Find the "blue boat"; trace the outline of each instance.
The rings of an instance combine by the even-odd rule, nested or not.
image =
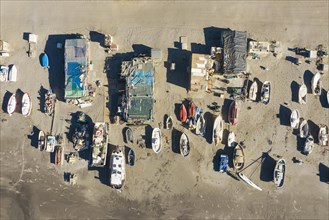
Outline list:
[[[130,166],[134,166],[135,162],[135,154],[133,150],[131,148],[128,152],[128,165]]]
[[[41,62],[42,66],[42,67],[47,68],[49,68],[49,59],[47,54],[45,52],[42,56],[42,61],[41,59],[42,63]]]
[[[227,171],[228,163],[228,155],[221,155],[220,157],[220,161],[219,172],[220,172],[222,173]]]

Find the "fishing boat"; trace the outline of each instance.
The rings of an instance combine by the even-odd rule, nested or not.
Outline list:
[[[55,156],[55,165],[60,166],[62,166],[64,161],[64,147],[62,146],[58,146],[56,147]]]
[[[135,164],[135,154],[133,150],[134,149],[130,149],[128,152],[128,165],[130,166],[134,166]]]
[[[93,140],[91,148],[92,148],[92,157],[91,166],[94,167],[104,167],[106,163],[108,148],[108,127],[106,123],[104,122],[96,122],[94,127],[93,134]]]
[[[329,106],[329,89],[327,92],[327,103]]]
[[[0,66],[0,82],[3,82],[8,81],[8,67],[6,66],[2,66],[4,65]]]
[[[188,116],[186,117],[190,118],[194,118],[196,114],[196,108],[195,104],[191,101],[189,103],[188,112]]]
[[[254,183],[242,173],[238,173],[239,177],[245,182],[249,185],[256,189],[260,191],[262,191],[262,189]]]
[[[45,150],[46,141],[45,140],[45,135],[44,131],[41,131],[40,129],[38,136],[38,149],[41,151]]]
[[[166,120],[166,129],[170,129],[170,131],[173,127],[173,121],[171,116],[168,116]]]
[[[281,160],[278,160],[275,167],[273,176],[275,185],[276,187],[281,188],[283,186],[285,177],[286,168],[286,164],[284,159],[279,159]]]
[[[301,104],[306,104],[307,100],[307,88],[305,84],[302,84],[299,89],[299,93],[298,95],[299,99],[298,97],[298,102]]]
[[[16,82],[17,80],[17,69],[15,65],[12,65],[9,71],[8,79],[9,81]]]
[[[196,123],[196,127],[195,131],[197,135],[199,135],[204,136],[205,134],[206,129],[206,125],[205,120],[202,113],[201,112],[198,118]]]
[[[26,117],[30,115],[32,108],[32,102],[30,97],[28,93],[24,93],[23,97],[22,98],[22,106],[21,111],[23,115],[24,116]]]
[[[255,79],[251,85],[250,89],[249,90],[249,99],[252,101],[256,101],[257,97],[258,87],[257,81],[256,82]]]
[[[56,99],[56,95],[51,91],[53,90],[47,90],[49,91],[45,94],[45,98],[44,111],[46,115],[52,116],[54,112],[55,108]]]
[[[55,136],[49,135],[47,135],[46,138],[46,144],[45,151],[48,152],[54,152],[55,148],[56,144],[57,146],[57,141]]]
[[[228,136],[228,144],[227,142],[228,147],[235,147],[236,145],[236,140],[235,133],[232,131],[231,131]]]
[[[128,127],[126,130],[126,138],[127,142],[133,143],[133,133],[132,129]]]
[[[266,106],[270,101],[271,85],[269,81],[265,81],[262,87],[261,92],[261,102],[263,102]]]
[[[75,150],[80,151],[88,149],[90,144],[89,124],[88,123],[86,114],[82,112],[79,112],[78,115],[77,121],[77,125],[76,127],[72,138],[73,142],[73,146]]]
[[[302,123],[301,121],[300,127],[299,130],[300,128],[299,134],[301,138],[306,138],[309,132],[309,127],[307,121],[308,120],[302,119]]]
[[[245,157],[244,152],[242,146],[238,145],[237,145],[234,150],[233,157],[233,165],[235,169],[236,170],[238,171],[242,169],[244,166],[245,161]]]
[[[303,152],[305,155],[309,155],[312,151],[314,146],[314,139],[312,135],[310,134],[309,134],[306,139],[304,147]]]
[[[238,105],[236,101],[233,101],[230,105],[228,115],[228,120],[231,125],[237,125],[238,121],[239,109]]]
[[[155,153],[160,153],[162,147],[162,143],[161,132],[160,128],[154,128],[152,132],[152,148]]]
[[[321,75],[319,72],[315,74],[312,79],[311,83],[312,91],[313,95],[321,95],[322,85]]]
[[[42,63],[41,61],[42,67],[47,68],[49,68],[49,59],[47,54],[45,52],[42,56],[42,60],[41,58]]]
[[[180,152],[183,157],[185,157],[189,155],[190,150],[189,141],[187,135],[184,133],[182,133],[180,139]]]
[[[186,122],[187,118],[187,113],[185,105],[182,103],[180,109],[179,115],[181,122]]]
[[[111,155],[110,162],[110,185],[111,187],[116,189],[119,190],[123,187],[125,180],[125,174],[126,176],[125,169],[125,156],[124,147],[119,147],[119,146],[114,149]]]
[[[228,165],[228,155],[220,155],[220,159],[219,172],[220,172],[222,173],[227,171]]]
[[[299,125],[300,115],[299,111],[296,109],[292,111],[290,118],[290,123],[292,128],[294,129],[298,129]]]
[[[318,127],[320,127],[318,136],[319,144],[322,146],[328,146],[328,141],[329,143],[328,138],[329,134],[327,133],[329,133],[328,128],[329,127],[323,124],[322,124]]]
[[[14,94],[12,94],[8,102],[7,107],[7,112],[10,116],[15,112],[17,104],[16,95]]]
[[[222,141],[223,131],[223,121],[221,115],[218,115],[215,120],[214,122],[213,131],[213,136],[212,140],[215,144],[216,146]]]

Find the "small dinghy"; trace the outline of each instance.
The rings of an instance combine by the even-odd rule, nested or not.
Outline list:
[[[237,171],[241,170],[244,166],[245,162],[245,157],[244,152],[242,146],[238,145],[237,145],[234,150],[233,157],[233,165],[236,171]]]
[[[222,141],[223,131],[223,121],[221,116],[219,115],[218,115],[215,120],[214,122],[213,131],[213,137],[212,141],[214,142],[216,146]]]
[[[133,150],[134,149],[130,149],[128,152],[128,160],[127,161],[129,166],[134,166],[135,164],[135,154]]]
[[[228,116],[228,120],[231,125],[237,125],[238,122],[239,108],[236,101],[234,101],[230,104]]]
[[[285,177],[286,168],[286,164],[284,159],[281,159],[277,161],[274,171],[274,182],[276,187],[281,188],[283,186]]]
[[[228,165],[228,155],[220,155],[220,159],[219,172],[223,173],[227,171]]]
[[[191,101],[189,103],[188,112],[188,116],[186,117],[190,118],[194,118],[196,114],[196,108],[195,104]]]
[[[249,90],[249,99],[252,101],[256,101],[257,97],[258,87],[258,85],[256,81],[253,81]]]
[[[328,128],[328,126],[321,124],[320,127],[318,137],[319,142],[320,146],[328,146],[328,141],[329,143],[328,138],[329,134],[327,133],[329,133]]]
[[[314,140],[313,136],[309,134],[306,139],[304,147],[303,152],[305,155],[309,155],[312,151],[314,146]]]
[[[189,155],[190,150],[189,141],[187,135],[184,133],[183,132],[180,138],[180,152],[183,157],[185,157]]]
[[[299,89],[299,93],[298,95],[299,97],[298,102],[301,104],[306,104],[307,100],[307,88],[305,84],[302,84]]]
[[[3,82],[8,81],[8,67],[6,66],[0,66],[0,82]]]
[[[294,129],[298,129],[299,125],[300,115],[299,111],[296,109],[292,111],[290,119],[290,123],[292,128]]]
[[[197,135],[198,135],[204,136],[205,135],[206,127],[205,120],[202,113],[201,112],[197,120],[196,125],[196,129],[195,131]]]
[[[54,111],[55,107],[56,99],[56,95],[51,91],[53,90],[47,90],[49,91],[45,94],[45,98],[44,111],[46,115],[53,116]]]
[[[133,132],[131,128],[127,128],[126,131],[126,138],[127,142],[133,143]]]
[[[38,149],[41,151],[45,150],[45,146],[46,144],[45,139],[45,135],[44,131],[39,130],[41,131],[39,131],[38,140]]]
[[[8,79],[9,81],[16,82],[17,80],[17,69],[15,65],[12,65],[9,72]]]
[[[228,136],[228,144],[227,142],[228,147],[235,147],[236,145],[236,140],[235,133],[232,131],[231,131]]]
[[[311,82],[312,90],[313,95],[321,95],[322,85],[321,75],[318,71],[318,73],[316,73],[313,77]]]
[[[173,127],[173,121],[171,116],[168,116],[166,120],[166,129],[167,129],[171,130]]]
[[[47,68],[49,68],[49,59],[47,54],[45,52],[42,56],[42,61],[41,59],[42,63],[42,67]]]
[[[32,102],[30,97],[28,93],[24,93],[23,97],[22,98],[22,107],[21,111],[23,115],[24,116],[26,117],[30,115],[32,107]]]
[[[7,108],[7,112],[10,116],[15,112],[17,104],[16,95],[14,94],[13,93],[8,102]]]
[[[185,105],[182,103],[182,106],[181,104],[179,115],[181,122],[186,122],[187,118],[187,113]]]
[[[271,85],[269,81],[265,81],[262,87],[261,94],[261,102],[265,104],[266,106],[270,101]]]
[[[162,147],[162,143],[161,132],[160,128],[154,128],[152,132],[152,148],[155,153],[160,153]]]
[[[48,152],[54,152],[55,148],[56,144],[57,146],[57,141],[55,136],[49,135],[47,135],[46,138],[46,144],[45,151]]]
[[[309,127],[307,121],[308,120],[303,119],[300,125],[300,131],[299,131],[301,139],[302,138],[306,138],[309,132]]]

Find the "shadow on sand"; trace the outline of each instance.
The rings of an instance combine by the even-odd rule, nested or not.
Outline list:
[[[304,73],[303,79],[304,81],[305,86],[306,84],[307,89],[307,93],[312,93],[311,85],[311,81],[314,75],[310,70],[306,70]]]
[[[276,162],[276,160],[270,156],[267,152],[263,152],[262,157],[263,162],[261,166],[260,177],[261,180],[265,182],[268,182],[273,181],[273,173],[275,168]]]
[[[307,123],[309,127],[309,134],[311,134],[313,136],[314,140],[315,143],[319,143],[318,136],[318,135],[320,128],[318,125],[311,120],[307,120]]]
[[[325,183],[329,184],[329,167],[323,164],[324,163],[319,163],[319,173],[318,175],[320,179],[320,181]]]
[[[40,129],[39,129],[35,126],[33,126],[33,129],[31,134],[29,136],[28,134],[28,139],[32,140],[31,141],[31,146],[35,147],[33,148],[38,148],[38,141]]]
[[[172,151],[175,153],[180,154],[180,138],[182,134],[183,133],[175,128],[173,128],[171,134],[172,132]]]
[[[279,113],[278,116],[280,120],[280,125],[286,126],[290,126],[290,120],[291,110],[287,107],[281,104],[279,109]]]
[[[298,97],[299,89],[299,85],[296,81],[292,81],[290,88],[291,88],[291,98],[292,102],[297,102],[298,104]]]

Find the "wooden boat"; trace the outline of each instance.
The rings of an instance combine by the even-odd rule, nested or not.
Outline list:
[[[127,142],[133,143],[133,133],[132,129],[128,127],[126,130],[126,138]]]
[[[8,79],[9,81],[16,82],[17,80],[17,69],[15,65],[12,65],[9,71]]]
[[[161,149],[162,149],[162,141],[161,132],[160,128],[154,128],[152,132],[152,148],[155,153],[160,153]]]
[[[249,90],[249,99],[252,101],[256,101],[257,97],[258,89],[258,85],[256,81],[253,81]]]
[[[22,106],[21,111],[23,115],[24,116],[26,117],[30,115],[32,108],[32,102],[30,97],[28,93],[24,93],[23,97],[22,98]]]
[[[233,165],[235,169],[236,170],[238,171],[242,169],[244,166],[245,161],[245,157],[244,152],[242,146],[238,145],[237,145],[234,150],[233,157]]]
[[[7,112],[10,116],[15,112],[17,104],[16,95],[14,94],[13,93],[9,100],[7,106]]]
[[[55,148],[56,144],[57,146],[57,141],[55,136],[49,135],[47,135],[46,138],[46,144],[45,151],[48,152],[54,152]]]
[[[186,122],[187,118],[187,113],[185,105],[182,103],[182,106],[181,104],[179,115],[181,122]]]
[[[56,147],[55,158],[55,165],[60,166],[62,166],[64,161],[64,147],[62,146],[58,146]]]
[[[2,66],[4,65],[0,66],[0,82],[4,82],[8,81],[8,67],[6,66]]]
[[[41,58],[42,63],[42,67],[47,68],[49,68],[49,59],[47,54],[45,52],[42,56],[42,60]]]
[[[52,116],[54,112],[55,108],[56,99],[56,95],[51,91],[53,90],[47,90],[49,91],[45,94],[45,98],[44,111],[46,115]]]
[[[301,104],[306,104],[307,100],[307,88],[305,84],[302,84],[299,89],[299,93],[298,95],[299,99],[298,97],[298,102]]]
[[[213,132],[213,136],[212,140],[215,144],[216,146],[222,141],[223,131],[223,125],[224,127],[222,118],[219,114],[214,121]]]
[[[298,129],[299,125],[300,115],[299,111],[296,109],[292,111],[290,118],[290,123],[292,128],[294,129]]]
[[[88,124],[86,113],[80,112],[78,114],[77,123],[76,121],[77,126],[76,127],[72,138],[73,142],[73,146],[75,150],[80,151],[88,149],[90,145],[89,122]]]
[[[111,155],[110,162],[110,186],[115,189],[120,190],[121,190],[124,184],[125,180],[126,173],[125,170],[125,148],[123,147],[116,147],[116,149],[114,149]]]
[[[189,141],[187,135],[184,133],[182,133],[180,139],[180,152],[183,157],[185,157],[189,155],[190,150]]]
[[[242,173],[238,173],[239,177],[245,182],[249,185],[256,189],[260,191],[262,191],[262,189],[254,183]]]
[[[265,81],[262,87],[261,92],[261,102],[265,104],[266,106],[270,101],[271,85],[269,81]]]
[[[299,134],[301,138],[306,138],[309,132],[309,127],[307,121],[308,120],[302,119],[302,123],[301,121],[300,127],[299,130],[300,128]]]
[[[202,113],[201,112],[198,118],[196,123],[196,127],[195,131],[197,135],[205,136],[203,135],[205,135],[206,127],[205,120]]]
[[[94,127],[93,134],[93,140],[91,148],[92,148],[92,157],[91,166],[94,167],[104,167],[106,163],[108,150],[108,127],[106,123],[104,122],[96,122]]]
[[[40,129],[38,136],[38,149],[41,151],[45,150],[46,141],[45,140],[45,135],[44,131],[41,131]]]
[[[173,121],[171,116],[168,116],[166,120],[166,129],[170,129],[170,131],[173,127]]]
[[[227,143],[228,147],[235,147],[236,145],[236,140],[235,133],[232,131],[231,131],[228,136],[228,145]]]
[[[134,166],[135,164],[135,154],[133,150],[131,148],[128,152],[128,165],[130,166]]]
[[[236,125],[238,122],[239,108],[236,101],[233,101],[230,105],[228,115],[228,120],[231,125]]]
[[[312,91],[313,95],[321,95],[322,85],[321,75],[319,72],[315,74],[312,79],[311,83]]]
[[[329,146],[328,143],[329,143],[328,138],[329,135],[328,126],[322,124],[318,127],[320,127],[318,137],[319,142],[320,146]]]
[[[286,166],[285,160],[283,159],[279,159],[281,160],[278,160],[275,167],[273,177],[274,175],[274,182],[276,187],[281,188],[283,186],[285,178]]]
[[[309,155],[312,151],[314,146],[314,139],[312,135],[310,134],[309,134],[306,139],[304,147],[303,152],[305,155]]]
[[[195,104],[191,101],[189,103],[188,112],[188,116],[186,117],[190,118],[194,118],[196,114],[196,108]]]

